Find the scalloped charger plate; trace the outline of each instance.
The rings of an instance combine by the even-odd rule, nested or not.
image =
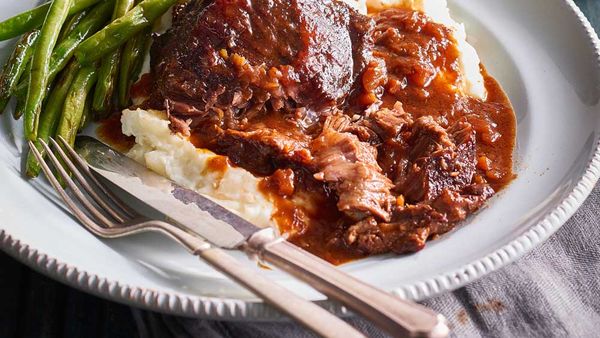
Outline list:
[[[482,211],[456,230],[431,243],[422,251],[413,255],[376,257],[343,265],[341,269],[369,283],[403,297],[420,300],[458,288],[521,257],[554,233],[580,206],[593,188],[600,174],[600,153],[598,147],[600,127],[600,63],[598,38],[580,10],[569,0],[450,0],[453,17],[466,24],[470,41],[476,48],[489,72],[499,80],[513,102],[518,117],[518,144],[515,152],[517,179]],[[281,318],[278,312],[166,239],[157,235],[141,235],[133,238],[110,241],[99,240],[81,228],[60,203],[50,187],[42,180],[28,181],[21,176],[23,145],[20,123],[13,121],[8,113],[0,117],[0,245],[6,252],[35,269],[79,289],[120,302],[167,313],[198,317],[239,320],[271,320]],[[248,265],[282,285],[341,314],[346,310],[325,300],[321,294],[280,272],[261,269],[248,260]],[[0,2],[0,17],[7,17],[34,6],[34,0]],[[10,52],[10,44],[1,44],[3,57]]]

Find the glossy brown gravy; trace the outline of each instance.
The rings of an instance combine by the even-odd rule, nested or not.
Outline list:
[[[121,114],[114,114],[106,119],[102,121],[96,129],[96,133],[99,138],[121,152],[127,152],[130,148],[134,146],[135,142],[135,138],[133,137],[127,136],[122,133]]]
[[[268,196],[275,205],[276,211],[273,218],[278,225],[281,232],[288,235],[288,240],[301,247],[334,264],[341,264],[367,256],[347,246],[342,240],[336,240],[338,233],[340,238],[345,224],[344,215],[337,209],[335,199],[328,197],[326,192],[312,188],[305,192],[312,200],[317,208],[313,207],[308,212],[306,207],[298,205],[289,195],[281,194],[279,186],[276,182],[277,178],[270,177],[263,179],[260,187],[263,193]],[[478,176],[474,179],[489,182],[496,192],[500,191],[514,179],[512,159],[515,141],[516,125],[516,120],[509,100],[496,80],[490,76],[483,69],[485,76],[485,82],[488,95],[485,103],[474,100],[467,100],[467,109],[462,113],[453,115],[456,120],[465,116],[465,111],[476,116],[484,116],[489,118],[497,125],[496,132],[502,135],[493,144],[478,143],[478,156],[489,158],[486,169],[482,165],[478,165]],[[444,100],[429,100],[430,107],[444,108],[439,110],[436,116],[441,115],[456,104],[466,104],[458,99],[454,101]],[[306,180],[313,181],[309,178],[305,178],[296,187],[307,187]],[[423,113],[427,108],[420,108],[415,115],[420,116],[429,114]],[[310,220],[307,225],[306,219]]]

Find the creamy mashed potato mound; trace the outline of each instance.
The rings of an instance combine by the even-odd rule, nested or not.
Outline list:
[[[164,111],[124,110],[121,121],[124,135],[135,137],[135,146],[129,151],[128,156],[157,173],[168,178],[182,186],[196,191],[211,198],[223,206],[237,213],[246,219],[259,226],[272,225],[271,216],[274,211],[273,205],[263,196],[258,187],[260,180],[244,169],[227,166],[222,170],[212,170],[210,161],[218,161],[220,156],[203,149],[198,149],[187,139],[178,134],[173,134],[169,127],[169,122]]]
[[[186,138],[171,132],[166,112],[136,109],[123,111],[122,120],[122,130],[125,135],[135,137],[135,146],[129,151],[128,155],[143,165],[185,187],[197,191],[259,226],[275,225],[272,216],[275,209],[272,203],[259,190],[260,179],[243,169],[228,166],[225,170],[213,171],[209,163],[220,156],[206,150],[197,148]],[[480,60],[475,50],[466,40],[466,33],[464,25],[458,23],[451,18],[446,0],[343,0],[364,14],[369,10],[378,10],[391,7],[399,7],[422,11],[434,21],[452,28],[461,54],[460,60],[461,90],[463,94],[485,99],[486,92],[482,75],[479,68]],[[146,59],[144,71],[150,70]],[[165,28],[170,26],[170,22],[163,22]]]

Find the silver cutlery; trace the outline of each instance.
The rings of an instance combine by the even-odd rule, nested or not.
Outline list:
[[[337,269],[329,263],[307,252],[276,236],[272,228],[261,229],[209,199],[193,191],[182,187],[148,169],[91,137],[84,136],[78,138],[78,152],[90,165],[91,170],[168,217],[184,228],[196,233],[218,247],[229,249],[239,249],[279,268],[306,282],[330,298],[338,301],[370,320],[394,336],[413,336],[444,337],[448,331],[444,317],[423,306],[401,299],[365,283]]]
[[[145,168],[134,161],[90,137],[79,137],[78,142],[78,152],[87,162],[91,171],[107,180],[173,220],[180,228],[198,235],[217,247],[227,249],[239,249],[279,268],[306,282],[330,298],[338,301],[370,320],[394,336],[431,337],[444,337],[449,333],[444,317],[427,308],[412,302],[401,299],[367,284],[337,269],[329,263],[297,247],[277,236],[273,230],[260,228],[250,223],[207,198],[191,190],[183,188]]]
[[[189,251],[251,291],[258,296],[302,324],[307,328],[324,337],[344,338],[349,337],[365,337],[362,333],[324,309],[311,302],[300,297],[248,268],[223,250],[215,247],[200,237],[189,233],[169,223],[144,217],[126,205],[94,177],[85,163],[61,138],[62,149],[55,140],[51,140],[54,151],[45,143],[41,141],[51,163],[60,177],[75,197],[75,200],[65,191],[35,146],[29,144],[49,181],[72,212],[88,231],[101,238],[110,239],[124,237],[144,232],[159,232],[171,238],[183,246]],[[73,177],[63,168],[62,164],[66,165]]]

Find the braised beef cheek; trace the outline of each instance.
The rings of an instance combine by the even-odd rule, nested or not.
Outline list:
[[[319,119],[319,112],[335,107],[348,96],[356,79],[367,65],[372,45],[371,34],[374,24],[370,18],[361,15],[343,3],[336,1],[293,0],[287,1],[257,0],[215,0],[211,2],[194,1],[175,18],[172,29],[157,39],[152,52],[152,69],[155,74],[157,96],[172,101],[170,109],[173,114],[192,118],[208,114],[217,116],[224,127],[235,127],[261,115],[266,110],[282,112],[309,124]]]
[[[228,156],[232,163],[264,178],[261,187],[277,207],[273,218],[294,243],[334,263],[385,252],[406,253],[422,249],[428,239],[448,231],[483,206],[486,200],[512,180],[512,154],[515,138],[515,119],[510,103],[496,82],[486,75],[487,100],[478,100],[459,93],[458,51],[449,29],[433,22],[420,12],[391,9],[365,17],[338,0],[215,0],[211,2],[195,1],[177,12],[172,29],[157,39],[152,51],[153,91],[146,107],[168,110],[172,130],[189,134],[194,145]]]

